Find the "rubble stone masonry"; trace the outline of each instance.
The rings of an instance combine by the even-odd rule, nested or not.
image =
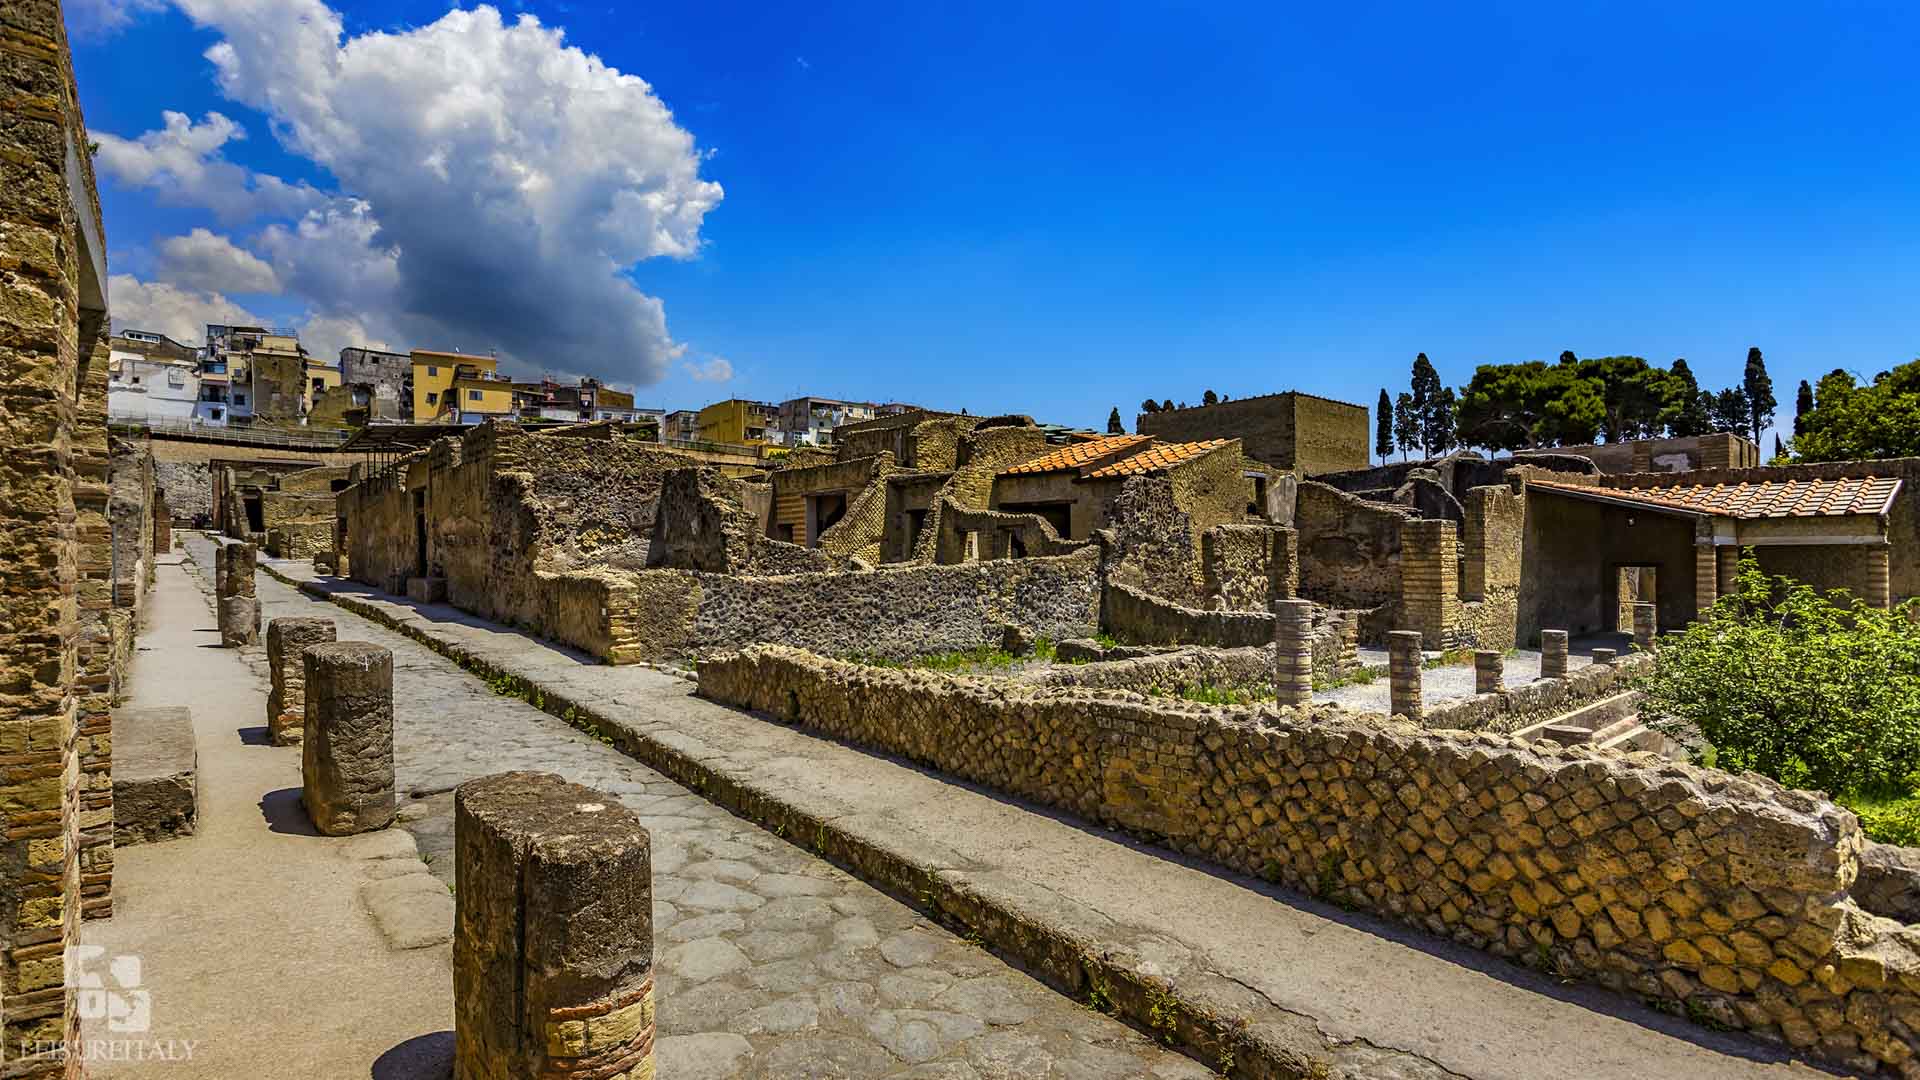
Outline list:
[[[1105,691],[1012,688],[983,680],[844,664],[782,647],[760,646],[701,664],[700,693],[1073,813],[1094,824],[1127,829],[1189,854],[1527,963],[1657,1001],[1722,1024],[1782,1038],[1798,1051],[1848,1068],[1896,1075],[1920,1046],[1920,928],[1870,915],[1849,898],[1864,840],[1854,817],[1819,795],[1640,754],[1526,743],[1501,734],[1436,731],[1330,709],[1225,708]]]

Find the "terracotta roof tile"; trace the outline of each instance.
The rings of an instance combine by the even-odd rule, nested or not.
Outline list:
[[[1003,470],[1001,475],[1029,475],[1072,470],[1076,471],[1107,456],[1151,442],[1153,437],[1138,434],[1108,436],[1089,441],[1070,444],[1042,456]]]
[[[1725,484],[1678,484],[1661,487],[1627,489],[1598,487],[1537,480],[1529,481],[1529,485],[1555,491],[1588,495],[1742,519],[1868,515],[1884,513],[1900,487],[1900,479],[1867,477],[1824,480],[1799,479]]]
[[[1184,464],[1226,445],[1226,438],[1206,441],[1155,445],[1142,452],[1093,470],[1087,475],[1091,480],[1145,474],[1161,471]]]

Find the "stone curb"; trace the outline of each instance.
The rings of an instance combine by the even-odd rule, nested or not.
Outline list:
[[[295,581],[263,563],[260,568],[290,587],[364,617],[430,648],[475,675],[647,765],[709,801],[843,868],[869,884],[965,935],[972,935],[1053,988],[1133,1026],[1225,1076],[1245,1080],[1319,1080],[1341,1074],[1337,1063],[1361,1049],[1367,1061],[1399,1080],[1446,1080],[1459,1075],[1417,1054],[1358,1041],[1335,1044],[1310,1016],[1283,1010],[1246,985],[1211,972],[1189,971],[1175,981],[1127,943],[1104,939],[1108,918],[1002,874],[954,866],[965,860],[948,858],[870,818],[829,820],[761,785],[715,750],[666,728],[654,733],[637,730],[453,643],[442,640],[362,599],[332,593],[318,583]]]

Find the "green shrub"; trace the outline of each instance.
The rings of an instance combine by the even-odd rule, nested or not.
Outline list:
[[[1653,669],[1639,681],[1647,723],[1669,734],[1683,734],[1689,724],[1714,747],[1717,767],[1732,771],[1754,770],[1792,786],[1820,788],[1840,797],[1865,792],[1910,792],[1920,763],[1920,629],[1912,601],[1891,611],[1870,607],[1841,590],[1823,596],[1790,579],[1763,574],[1749,552],[1741,561],[1737,589],[1717,602],[1703,620],[1655,642]]]
[[[1878,842],[1902,846],[1920,846],[1920,796],[1901,794],[1882,796],[1862,794],[1842,797],[1841,802],[1859,818],[1863,830],[1868,838]]]

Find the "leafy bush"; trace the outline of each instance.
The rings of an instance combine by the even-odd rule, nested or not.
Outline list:
[[[1856,795],[1841,798],[1843,805],[1856,814],[1867,837],[1877,842],[1902,846],[1920,846],[1920,798],[1912,795],[1898,795],[1891,797]]]
[[[1690,724],[1713,745],[1720,769],[1756,771],[1792,786],[1820,788],[1838,796],[1911,792],[1920,763],[1920,632],[1913,600],[1891,611],[1871,607],[1840,590],[1824,596],[1790,579],[1765,575],[1750,554],[1742,558],[1736,591],[1718,601],[1702,621],[1656,642],[1652,672],[1641,679],[1647,723],[1670,734],[1682,735]]]

